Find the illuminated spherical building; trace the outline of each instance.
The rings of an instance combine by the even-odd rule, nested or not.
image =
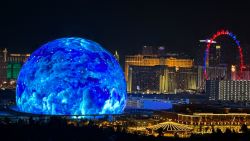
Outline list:
[[[120,66],[113,55],[104,49],[98,44],[92,41],[80,38],[61,38],[48,43],[42,46],[33,53],[31,55],[21,69],[17,82],[16,95],[16,101],[18,109],[23,112],[39,114],[64,115],[78,115],[101,114],[118,114],[122,113],[126,103],[126,84],[123,72]]]

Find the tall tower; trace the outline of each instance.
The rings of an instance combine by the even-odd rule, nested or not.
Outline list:
[[[235,65],[231,65],[231,80],[237,80],[237,78],[236,74],[237,74],[236,70],[236,66]]]
[[[114,57],[115,57],[118,62],[119,62],[119,55],[117,51],[115,51]]]
[[[219,65],[221,62],[221,46],[220,45],[216,45],[216,65]]]
[[[6,48],[3,50],[4,58],[4,62],[7,62],[7,52],[8,52]]]
[[[205,58],[204,57],[207,46],[207,44],[211,42],[211,44],[216,44],[216,41],[212,41],[212,42],[208,39],[204,40],[199,40],[198,47],[196,53],[196,62],[197,60],[196,64],[199,65],[203,66],[204,64],[205,59],[206,59],[206,63],[208,67],[209,64],[209,58]],[[208,56],[206,57],[212,57],[210,56],[212,55]]]

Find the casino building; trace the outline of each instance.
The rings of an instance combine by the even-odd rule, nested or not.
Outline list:
[[[142,53],[143,54],[126,56],[125,59],[125,75],[127,83],[127,91],[130,92],[154,93],[173,93],[177,91],[182,90],[196,89],[197,69],[194,69],[194,60],[179,54],[169,53],[165,53],[165,47],[159,47],[155,50],[150,46],[144,46]]]
[[[250,101],[250,80],[207,80],[206,83],[206,93],[209,97],[209,100],[213,100],[230,101]]]
[[[7,83],[11,81],[15,81],[18,77],[19,71],[20,71],[22,66],[26,60],[30,55],[31,54],[11,54],[13,53],[8,54],[8,52],[6,48],[4,50],[0,50],[1,51],[0,56],[0,84]]]

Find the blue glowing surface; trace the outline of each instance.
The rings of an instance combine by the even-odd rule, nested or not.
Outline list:
[[[16,100],[17,106],[20,111],[38,114],[65,115],[77,115],[100,114],[118,114],[122,113],[126,103],[127,94],[126,93],[126,84],[123,72],[119,64],[113,56],[113,55],[104,49],[98,44],[92,41],[80,38],[61,38],[48,43],[42,46],[33,53],[31,55],[27,61],[23,66],[21,70],[17,81],[16,96]]]

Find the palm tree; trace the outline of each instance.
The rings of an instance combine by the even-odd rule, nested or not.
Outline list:
[[[162,126],[160,129],[159,127],[156,131],[158,134],[158,136],[163,136],[164,134]]]
[[[241,127],[240,131],[243,133],[247,133],[248,132],[248,128],[246,124],[243,124]]]

